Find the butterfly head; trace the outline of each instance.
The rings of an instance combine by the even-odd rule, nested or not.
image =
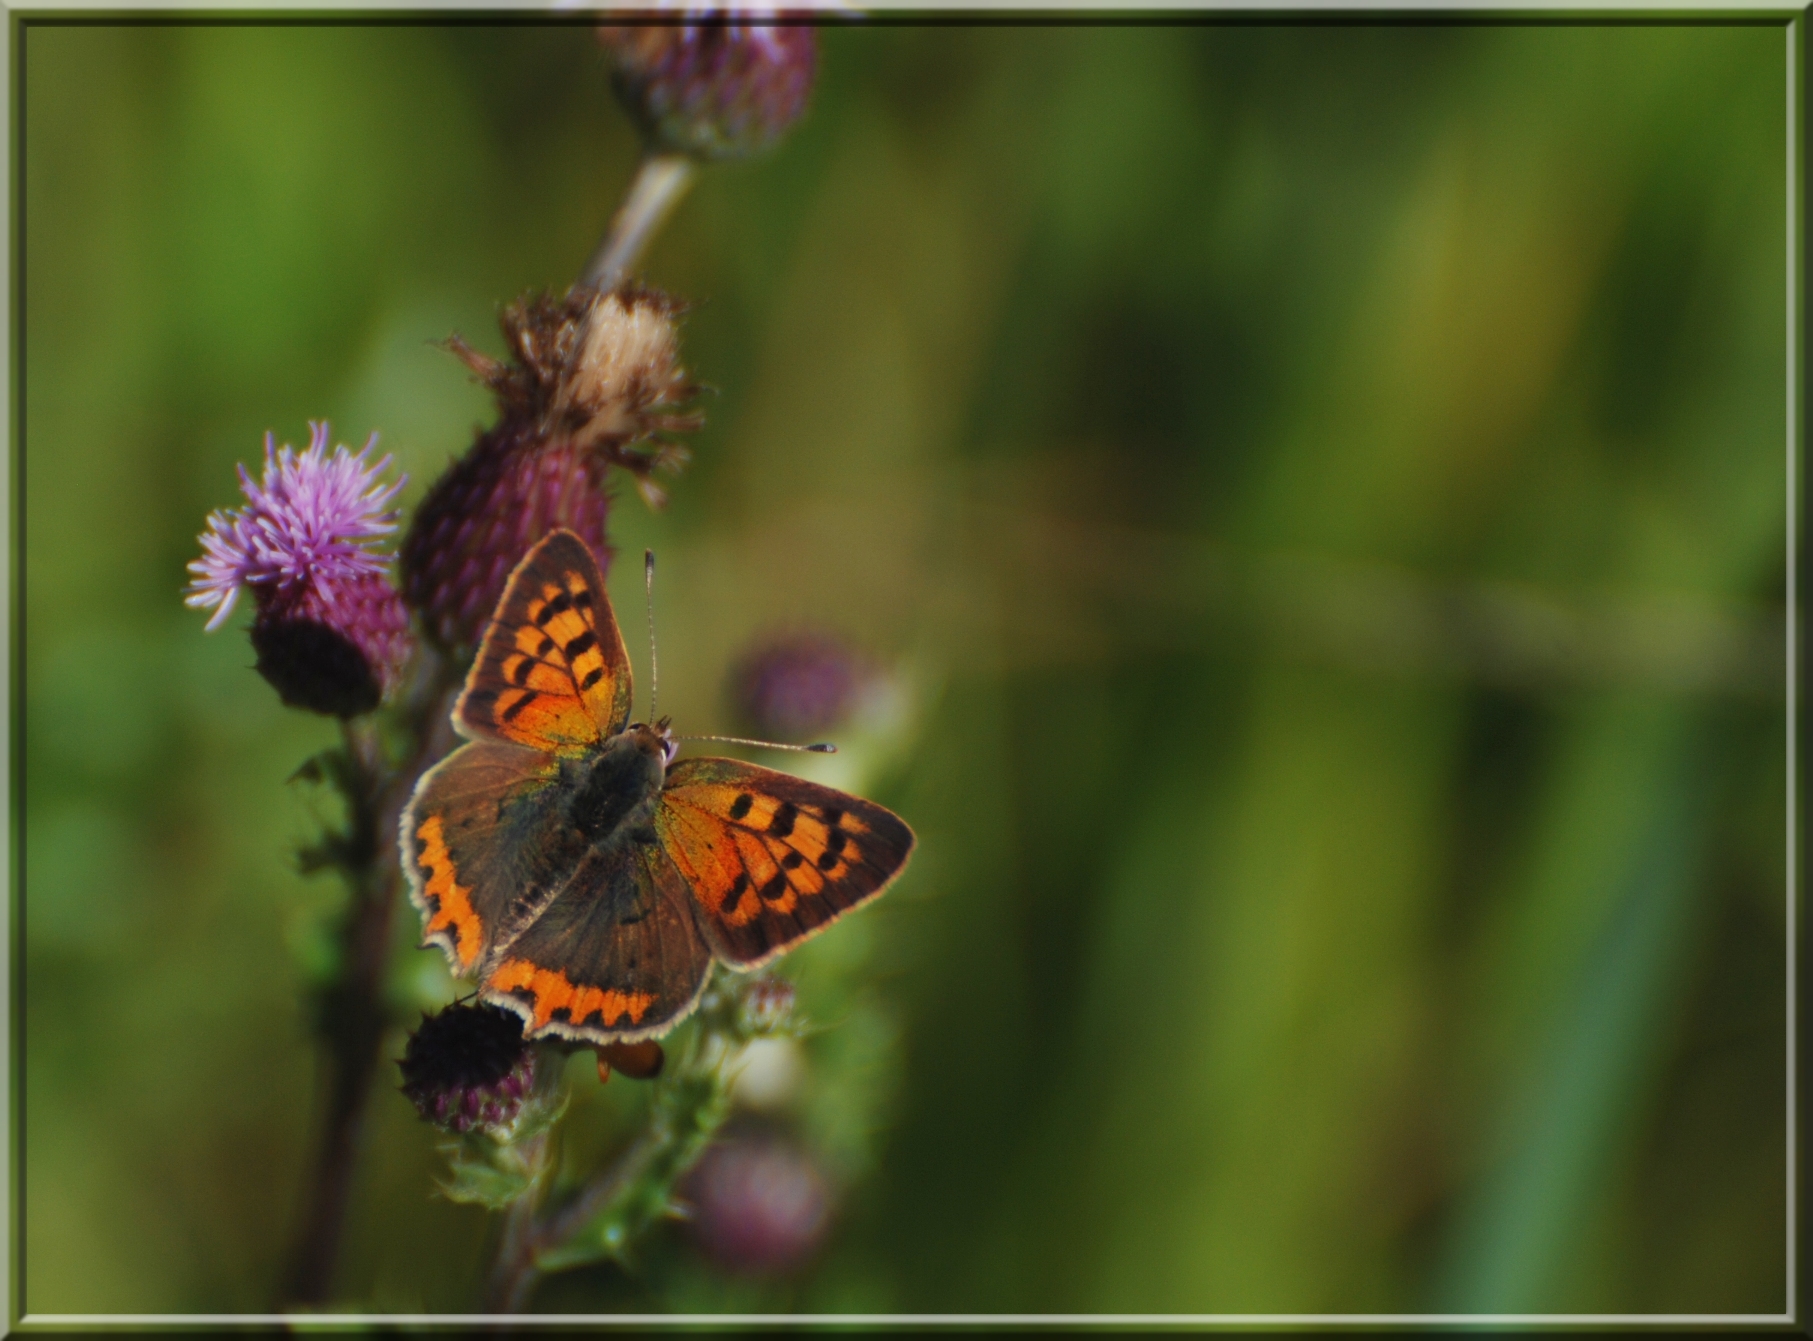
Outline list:
[[[664,768],[672,763],[679,750],[679,743],[673,736],[670,729],[671,719],[665,716],[652,725],[643,723],[631,723],[624,733],[636,741],[638,748],[661,761]]]

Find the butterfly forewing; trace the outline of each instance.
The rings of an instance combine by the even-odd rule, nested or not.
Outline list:
[[[500,739],[568,756],[584,752],[622,729],[630,712],[631,681],[627,657],[597,563],[585,543],[569,531],[555,531],[536,546],[511,575],[455,711],[456,722],[467,735]]]
[[[686,885],[659,848],[645,843],[592,851],[582,862],[568,887],[503,953],[482,984],[486,999],[519,1012],[532,1035],[554,1034],[596,1042],[626,1041],[659,1036],[692,1010],[704,986],[713,956],[692,919]]]
[[[709,758],[685,760],[669,770],[656,817],[656,835],[693,892],[695,911],[717,957],[740,969],[758,966],[880,893],[903,867],[915,841],[909,826],[883,807],[791,775],[732,760]]]
[[[424,943],[440,946],[457,974],[474,972],[505,931],[533,910],[528,906],[552,895],[564,882],[577,855],[562,851],[558,793],[553,786],[560,768],[555,757],[504,742],[476,741],[460,748],[424,776],[401,820],[402,865],[409,881],[412,901],[424,917]]]

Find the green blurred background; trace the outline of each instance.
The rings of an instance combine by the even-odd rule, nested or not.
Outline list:
[[[1786,1294],[1783,693],[1786,44],[1781,26],[892,26],[830,30],[810,116],[770,157],[708,170],[646,259],[647,278],[690,301],[685,361],[716,393],[666,515],[619,495],[614,540],[661,552],[662,703],[687,731],[726,729],[725,668],[764,630],[830,628],[888,667],[901,706],[864,785],[916,825],[922,846],[896,892],[816,943],[801,972],[827,974],[816,1140],[842,1187],[832,1236],[810,1267],[775,1281],[723,1277],[666,1230],[633,1273],[603,1266],[550,1280],[541,1308],[905,1311],[1780,1311]],[[205,512],[237,501],[232,465],[324,416],[355,447],[375,428],[420,492],[490,410],[437,340],[459,330],[494,352],[498,303],[575,277],[632,173],[638,149],[588,30],[571,26],[69,25],[23,27],[25,781],[23,1303],[32,1312],[261,1310],[270,1303],[306,1176],[317,1072],[303,999],[340,891],[293,868],[326,803],[285,779],[335,732],[278,706],[236,630],[208,635],[179,598]],[[344,1307],[469,1310],[488,1219],[434,1195],[435,1143],[385,1077],[345,1244]],[[400,927],[398,1017],[448,988]],[[594,1086],[571,1122],[613,1131],[638,1096]],[[638,565],[619,564],[611,586],[634,610]]]

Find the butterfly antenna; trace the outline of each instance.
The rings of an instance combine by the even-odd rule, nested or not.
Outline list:
[[[657,721],[656,706],[658,702],[658,671],[653,600],[653,587],[655,564],[655,557],[651,548],[645,551],[645,577],[647,614],[650,642],[650,672],[651,702],[648,719],[651,723]]]
[[[829,743],[817,743],[808,745],[788,744],[719,735],[687,735],[673,737],[678,741],[716,741],[776,750],[827,754],[836,753],[836,745]]]

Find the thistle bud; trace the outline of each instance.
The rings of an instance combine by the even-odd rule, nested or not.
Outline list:
[[[839,725],[850,713],[870,676],[867,668],[850,648],[832,636],[816,633],[798,633],[772,638],[760,643],[738,660],[730,675],[730,695],[734,710],[744,728],[764,738],[784,741],[819,734]]]
[[[535,1053],[524,1037],[523,1021],[511,1011],[489,1004],[449,1006],[433,1016],[424,1016],[422,1025],[411,1035],[401,1062],[402,1090],[424,1120],[451,1132],[462,1133],[482,1128],[496,1134],[505,1131],[515,1121],[535,1083]]]
[[[796,999],[796,989],[784,979],[769,974],[747,983],[742,992],[738,1023],[744,1034],[753,1037],[771,1036],[782,1030],[791,1015]]]
[[[311,446],[299,456],[287,445],[278,450],[267,433],[262,481],[255,483],[242,465],[239,471],[246,507],[213,512],[200,539],[204,556],[188,565],[194,575],[186,600],[191,606],[216,609],[207,628],[217,628],[233,609],[242,588],[251,588],[258,611],[250,632],[259,670],[287,705],[345,718],[371,711],[398,680],[410,649],[407,613],[383,573],[389,558],[368,548],[374,539],[395,529],[397,513],[386,507],[405,481],[380,482],[391,458],[368,461],[376,436],[356,456],[340,445],[327,456],[328,424],[311,424]]]
[[[806,25],[762,21],[754,22],[707,10],[703,21],[599,26],[597,37],[614,62],[613,87],[654,150],[685,153],[702,160],[738,157],[768,148],[799,118],[808,100],[817,67],[816,29]]]
[[[803,1265],[818,1247],[830,1219],[830,1187],[812,1159],[791,1141],[774,1134],[750,1134],[714,1142],[684,1183],[684,1195],[693,1208],[692,1230],[703,1251],[718,1265],[733,1272],[764,1275],[782,1274]]]
[[[514,566],[545,534],[563,527],[577,532],[608,567],[606,479],[612,466],[628,471],[651,506],[666,502],[655,474],[679,470],[688,453],[665,435],[697,427],[700,417],[675,410],[697,390],[678,363],[677,303],[650,289],[627,289],[605,294],[579,287],[559,298],[543,295],[514,303],[501,314],[509,361],[492,360],[456,338],[449,347],[495,393],[500,420],[440,477],[418,509],[401,551],[404,594],[431,636],[450,650],[475,646]]]

